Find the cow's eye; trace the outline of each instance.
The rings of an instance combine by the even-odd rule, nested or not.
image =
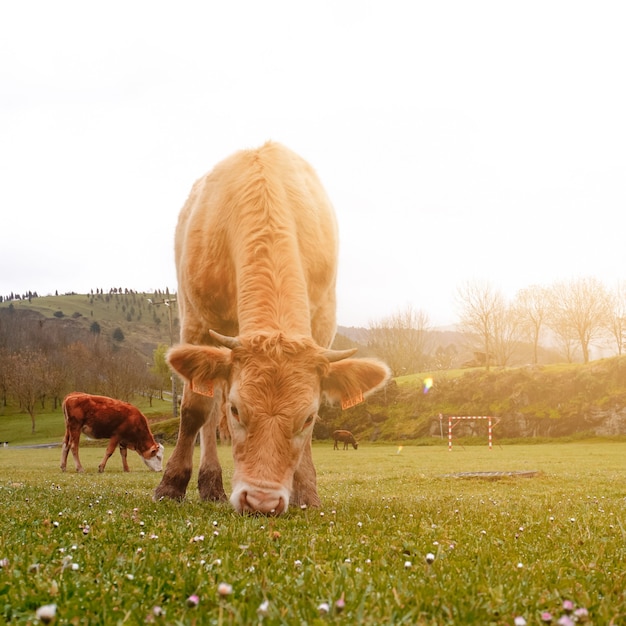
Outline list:
[[[236,406],[232,405],[231,406],[231,413],[235,420],[239,421],[239,412]]]
[[[310,414],[305,421],[304,426],[306,427],[312,424],[316,416],[316,414]]]

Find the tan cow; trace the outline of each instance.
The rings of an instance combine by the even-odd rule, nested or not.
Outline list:
[[[119,445],[124,471],[128,472],[127,449],[135,450],[150,469],[154,471],[161,471],[164,448],[162,444],[156,442],[150,430],[146,417],[133,405],[113,398],[77,392],[72,392],[64,398],[62,406],[65,418],[66,430],[62,449],[61,470],[65,472],[69,450],[73,455],[77,472],[82,472],[83,468],[79,458],[79,443],[81,432],[94,439],[110,439],[103,459],[99,466],[99,472],[103,472],[108,460]]]
[[[234,471],[230,501],[237,512],[284,513],[289,505],[320,505],[311,450],[311,435],[322,397],[349,407],[385,384],[390,374],[386,365],[374,359],[349,359],[355,350],[333,351],[329,349],[335,333],[335,289],[338,249],[336,220],[330,203],[313,169],[300,157],[279,144],[269,142],[258,149],[238,152],[218,165],[211,173],[196,182],[179,217],[175,243],[182,344],[169,350],[169,365],[185,379],[178,439],[154,498],[183,499],[192,473],[193,446],[201,428],[201,458],[197,485],[202,499],[226,500],[216,445],[216,426],[224,413],[232,441]]]

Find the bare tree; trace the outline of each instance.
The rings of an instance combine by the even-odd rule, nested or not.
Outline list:
[[[515,308],[510,306],[503,300],[494,308],[493,323],[493,333],[492,344],[496,363],[501,366],[507,366],[520,345],[521,329],[519,319]]]
[[[581,349],[584,363],[589,363],[589,348],[592,340],[602,335],[609,324],[611,307],[611,299],[603,284],[596,277],[587,277],[565,282],[555,283],[550,290],[550,303],[549,326],[561,337],[577,341]]]
[[[66,386],[69,391],[81,391],[91,393],[96,393],[98,389],[98,360],[91,349],[85,344],[81,342],[76,342],[64,347],[62,352],[65,369],[65,382]]]
[[[484,354],[485,369],[489,370],[494,354],[498,321],[498,317],[505,308],[504,296],[489,283],[480,281],[469,281],[457,289],[457,298],[460,308],[460,327],[473,344],[476,349]]]
[[[573,362],[580,356],[578,340],[573,335],[573,331],[570,325],[566,319],[557,316],[550,312],[549,314],[548,323],[550,330],[554,333],[554,337],[562,355],[569,364]]]
[[[620,357],[622,355],[626,344],[626,281],[620,281],[614,291],[610,294],[611,306],[607,328],[610,334],[616,343],[617,353]]]
[[[537,365],[538,359],[538,350],[541,333],[546,322],[549,306],[549,295],[546,288],[538,285],[532,285],[532,286],[522,289],[516,294],[514,305],[520,324],[520,332],[533,344],[533,363]]]
[[[36,428],[36,420],[35,415],[36,403],[42,392],[44,386],[42,375],[46,368],[46,357],[41,351],[31,350],[26,350],[19,353],[14,353],[9,356],[9,385],[12,394],[18,399],[21,409],[27,412],[31,418],[31,431],[34,435]]]
[[[425,365],[428,347],[428,333],[430,326],[428,317],[423,311],[414,309],[409,305],[405,309],[379,321],[370,323],[369,334],[369,344],[373,351],[387,363],[395,376],[418,372]]]
[[[135,394],[145,389],[145,376],[147,369],[145,358],[129,349],[112,349],[101,355],[99,366],[102,394],[129,402]]]
[[[151,370],[145,369],[143,377],[143,387],[140,391],[144,396],[148,398],[149,406],[153,407],[153,398],[157,397],[161,386],[161,382],[158,376]],[[162,390],[160,392],[162,395]]]
[[[67,391],[67,377],[66,379],[67,369],[63,351],[61,350],[47,356],[47,368],[44,374],[44,382],[45,386],[42,399],[47,396],[52,399],[54,409],[56,410],[61,401],[65,391]]]

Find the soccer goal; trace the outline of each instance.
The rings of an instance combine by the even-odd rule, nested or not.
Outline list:
[[[499,419],[491,416],[450,416],[448,419],[448,450],[452,451],[452,444],[453,428],[459,423],[466,420],[486,420],[488,425],[488,447],[490,451],[492,448],[492,432]],[[440,422],[444,419],[442,415],[439,415]]]

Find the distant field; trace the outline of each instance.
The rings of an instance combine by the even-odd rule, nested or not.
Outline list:
[[[96,473],[102,450],[88,447],[81,451],[85,474],[59,472],[60,449],[0,449],[0,613],[10,624],[33,624],[38,606],[54,603],[59,624],[327,624],[511,625],[515,623],[547,624],[541,613],[551,613],[553,625],[564,615],[594,624],[626,624],[626,551],[626,443],[593,443],[480,447],[407,447],[362,445],[357,451],[333,451],[331,442],[313,446],[323,506],[317,510],[292,510],[283,518],[239,517],[228,506],[200,502],[193,481],[185,503],[152,502],[151,495],[161,476],[147,471],[136,454],[128,453],[132,472],[124,475],[118,453],[111,459],[104,474]],[[535,478],[463,479],[453,475],[468,472],[524,472],[537,470]],[[232,471],[229,447],[220,447],[228,485]]]

